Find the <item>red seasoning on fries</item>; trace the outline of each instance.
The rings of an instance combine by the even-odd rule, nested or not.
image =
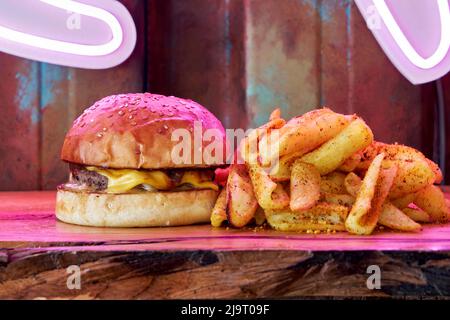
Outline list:
[[[442,180],[442,173],[438,166],[416,149],[398,144],[387,144],[375,141],[372,131],[362,119],[356,115],[348,116],[336,113],[326,107],[286,121],[282,117],[278,108],[272,112],[268,123],[255,130],[243,140],[240,150],[244,165],[233,165],[225,189],[219,196],[211,218],[212,226],[219,226],[227,220],[233,227],[242,227],[255,221],[259,225],[265,221],[274,229],[282,231],[315,233],[345,231],[360,235],[369,235],[379,226],[406,232],[420,232],[421,223],[438,222],[447,222],[449,215],[448,205],[440,188],[434,185]]]

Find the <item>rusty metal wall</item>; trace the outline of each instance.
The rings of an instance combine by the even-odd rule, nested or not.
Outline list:
[[[430,157],[433,153],[433,128],[435,96],[435,84],[414,86],[401,76],[384,55],[365,24],[353,1],[348,0],[127,0],[124,2],[131,12],[138,27],[138,45],[131,58],[118,67],[107,70],[93,71],[62,67],[25,60],[0,53],[0,93],[1,99],[0,136],[0,190],[52,189],[66,178],[66,166],[59,159],[59,152],[66,130],[81,111],[96,100],[108,94],[146,90],[153,92],[192,98],[203,104],[219,117],[227,128],[241,127],[245,128],[264,123],[273,107],[279,106],[286,117],[294,116],[325,104],[340,112],[360,114],[371,125],[378,140],[405,143],[421,149]],[[450,87],[450,78],[446,77],[443,82],[447,92]],[[445,98],[450,105],[450,92]]]

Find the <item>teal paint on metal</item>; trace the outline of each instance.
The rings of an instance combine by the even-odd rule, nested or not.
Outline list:
[[[304,2],[308,3],[314,8],[318,10],[321,21],[326,23],[329,22],[333,22],[336,13],[335,10],[336,5],[341,6],[346,8],[346,15],[350,20],[351,8],[353,0],[324,0],[320,1],[308,0],[304,0]]]
[[[229,66],[231,62],[231,58],[232,54],[233,44],[231,40],[230,33],[230,19],[229,4],[229,0],[225,0],[225,7],[226,7],[224,15],[225,23],[224,22],[225,36],[225,57],[226,65]]]
[[[351,23],[352,23],[351,19],[352,1],[346,1],[345,13],[346,15],[347,38],[350,39],[352,36],[352,32]],[[346,53],[347,65],[350,69],[352,57],[352,49],[350,45],[347,45],[346,49]]]
[[[315,9],[316,9],[320,8],[321,4],[321,0],[301,0],[301,3],[309,5]]]
[[[255,99],[255,104],[259,107],[259,112],[255,114],[253,119],[251,119],[252,124],[256,126],[260,126],[268,121],[268,117],[270,113],[274,108],[276,106],[280,107],[281,110],[289,110],[289,105],[286,98],[279,93],[272,90],[274,89],[262,83],[257,84],[252,82],[247,85],[247,95],[250,100]]]
[[[40,105],[42,110],[44,108],[53,102],[56,88],[59,82],[63,80],[64,76],[63,75],[63,67],[58,66],[45,63],[41,63],[41,88]]]
[[[35,100],[37,96],[39,88],[39,62],[31,62],[28,70],[24,71],[20,71],[16,73],[15,78],[18,80],[18,84],[15,96],[15,101],[21,111],[31,110],[31,120],[33,124],[39,123],[40,117],[39,109],[33,108]]]
[[[271,65],[269,65],[265,67],[263,71],[263,74],[266,79],[272,79],[275,75],[277,71],[275,67]]]
[[[330,1],[325,1],[325,3],[322,2],[320,5],[319,12],[320,17],[321,21],[325,22],[329,22],[332,18],[333,14],[333,10],[326,4],[330,4]]]

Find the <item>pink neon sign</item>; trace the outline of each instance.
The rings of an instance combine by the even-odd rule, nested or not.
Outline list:
[[[127,59],[134,49],[136,41],[136,30],[133,19],[125,7],[119,1],[103,0],[84,0],[80,1],[68,0],[1,0],[0,5],[0,50],[11,54],[30,59],[68,66],[95,69],[101,69],[115,66]]]
[[[391,61],[404,76],[414,84],[419,84],[435,80],[446,74],[450,69],[450,10],[448,0],[355,0],[366,21],[368,26],[384,51]]]

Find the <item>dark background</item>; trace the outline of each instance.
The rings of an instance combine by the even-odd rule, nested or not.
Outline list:
[[[206,106],[221,119],[227,128],[253,127],[266,121],[273,107],[280,106],[285,117],[291,117],[323,105],[328,106],[339,112],[360,114],[372,128],[377,140],[404,143],[420,149],[431,158],[436,152],[434,134],[436,91],[435,83],[418,86],[412,85],[393,67],[377,44],[353,1],[344,0],[123,0],[135,20],[138,31],[138,42],[134,54],[122,65],[108,70],[85,70],[63,67],[31,61],[0,53],[0,190],[52,189],[67,178],[67,166],[59,160],[59,152],[66,131],[81,111],[103,96],[120,93],[146,91],[195,99]],[[450,76],[445,76],[443,82],[446,105],[450,105]],[[447,107],[446,124],[450,126],[449,107]],[[447,140],[447,159],[450,158],[450,146]],[[447,160],[447,174],[450,167]]]

